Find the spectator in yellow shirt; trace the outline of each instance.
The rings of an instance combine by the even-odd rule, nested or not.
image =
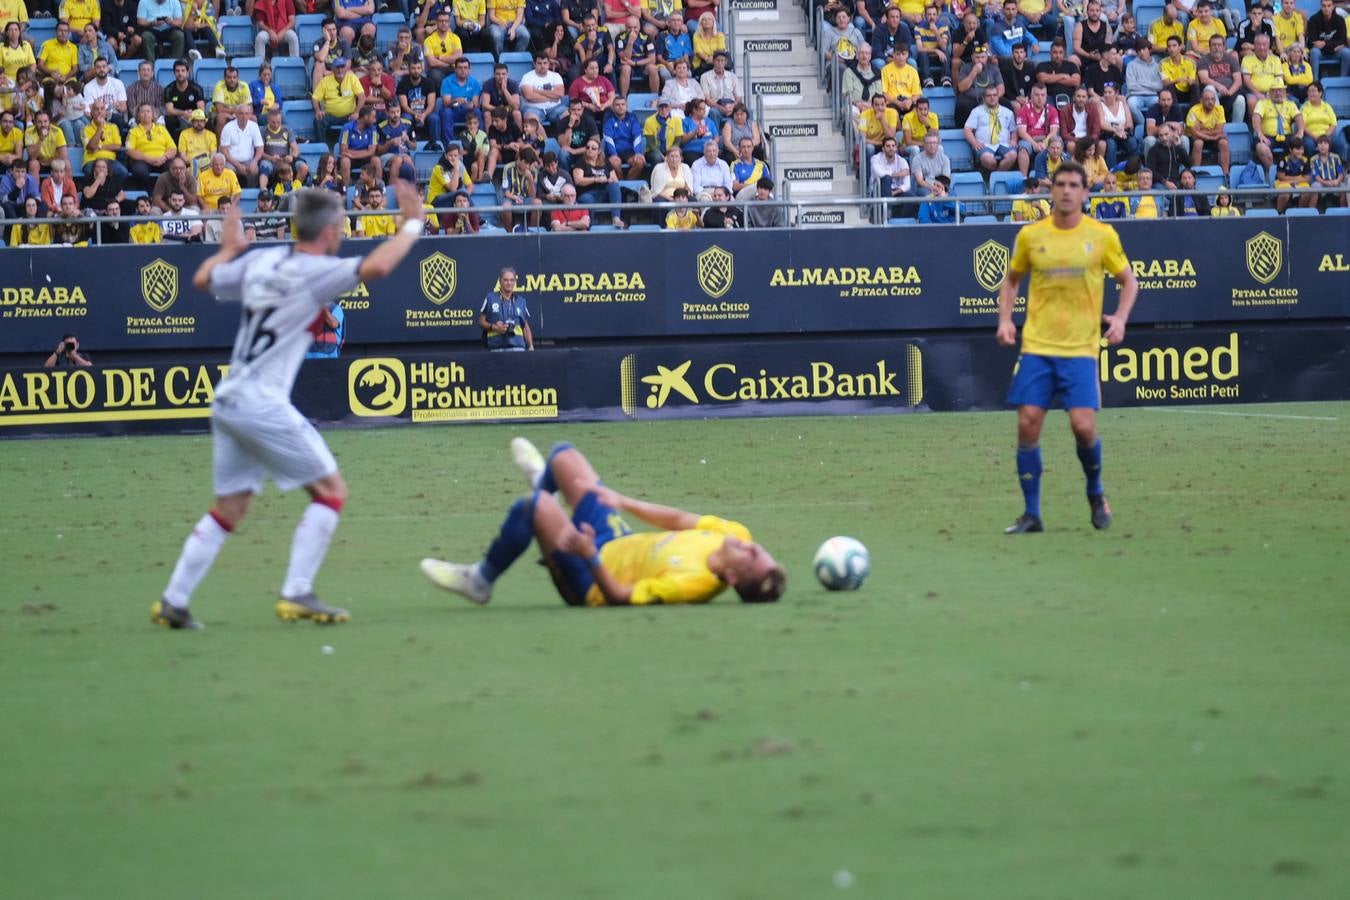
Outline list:
[[[131,226],[130,231],[130,243],[137,244],[157,244],[162,242],[162,230],[158,222],[152,220],[138,223]],[[137,215],[148,217],[155,213],[149,197],[140,197],[137,201]]]
[[[15,114],[9,110],[5,110],[0,115],[0,171],[8,170],[12,163],[22,160],[24,152],[24,132],[15,125]]]
[[[1299,42],[1287,46],[1283,77],[1289,98],[1300,104],[1307,99],[1308,89],[1314,79],[1313,69],[1305,58],[1303,45]]]
[[[1164,86],[1172,89],[1177,99],[1184,103],[1190,102],[1197,77],[1195,61],[1188,56],[1182,53],[1182,40],[1171,35],[1167,40],[1167,57],[1160,62],[1160,73]]]
[[[1216,35],[1227,38],[1227,30],[1223,22],[1213,15],[1213,8],[1210,0],[1201,0],[1196,6],[1196,17],[1191,20],[1186,29],[1187,52],[1197,60],[1209,53],[1210,38]]]
[[[190,165],[194,175],[199,175],[201,171],[209,166],[210,158],[218,151],[218,140],[215,134],[206,128],[207,117],[203,110],[198,109],[192,111],[189,116],[191,127],[181,132],[178,138],[177,147],[178,151]]]
[[[224,155],[216,152],[211,158],[210,165],[198,175],[198,192],[202,202],[204,212],[216,212],[221,198],[229,198],[233,203],[241,194],[241,188],[234,170],[228,167]]]
[[[1173,3],[1167,3],[1164,7],[1162,16],[1154,20],[1148,30],[1148,36],[1155,54],[1162,55],[1167,51],[1168,38],[1174,36],[1180,41],[1184,42],[1185,36],[1184,27],[1177,17],[1177,11]]]
[[[884,140],[896,138],[900,119],[900,115],[895,108],[888,106],[886,97],[880,93],[872,95],[870,108],[864,111],[859,119],[859,129],[869,145],[876,150],[880,149]]]
[[[665,218],[665,227],[669,230],[690,230],[698,228],[700,224],[697,211],[693,208],[685,207],[669,212]],[[687,203],[691,197],[688,188],[680,187],[674,190],[672,197],[674,203]]]
[[[7,27],[7,23],[12,22],[19,23],[22,29],[23,25],[29,21],[29,17],[25,0],[0,0],[0,23]]]
[[[1029,176],[1024,180],[1023,191],[1029,199],[1018,200],[1014,201],[1011,212],[1013,221],[1020,222],[1032,222],[1047,218],[1050,214],[1050,207],[1048,201],[1044,199],[1035,199],[1035,195],[1039,193],[1040,185],[1040,180],[1034,176]]]
[[[397,232],[397,226],[393,216],[388,214],[366,215],[357,218],[356,235],[370,238],[392,236]],[[386,195],[384,189],[377,187],[371,187],[365,193],[365,209],[370,210],[384,210],[386,202]]]
[[[1269,167],[1274,164],[1276,156],[1281,156],[1295,143],[1303,145],[1304,120],[1296,104],[1286,98],[1284,85],[1281,79],[1271,83],[1268,97],[1258,102],[1253,110],[1252,129],[1254,137],[1254,153],[1263,166]]]
[[[241,82],[238,69],[230,65],[225,71],[223,80],[217,83],[212,92],[212,103],[215,119],[214,129],[218,135],[225,124],[234,118],[236,110],[241,108],[245,109],[250,119],[253,119],[252,98],[248,85]]]
[[[1203,89],[1201,102],[1191,107],[1186,118],[1186,133],[1190,137],[1191,151],[1191,165],[1196,166],[1201,165],[1203,152],[1207,146],[1216,152],[1219,164],[1225,176],[1229,174],[1230,160],[1229,145],[1225,129],[1226,115],[1218,100],[1217,89],[1210,85]]]
[[[454,14],[455,30],[467,51],[486,51],[489,46],[485,33],[487,5],[485,0],[452,0],[451,5]]]
[[[902,150],[908,158],[912,158],[922,151],[925,137],[930,132],[937,132],[939,128],[938,116],[930,110],[930,105],[927,98],[920,96],[915,101],[914,108],[901,119],[901,129],[903,138],[901,142]]]
[[[103,101],[97,100],[90,105],[90,121],[83,131],[84,162],[83,166],[84,172],[88,174],[95,160],[103,159],[108,161],[111,174],[119,181],[125,180],[129,174],[127,168],[117,159],[117,155],[123,148],[122,137],[118,128],[107,120],[107,108]]]
[[[1262,33],[1255,36],[1252,52],[1242,59],[1241,67],[1243,75],[1244,85],[1249,94],[1247,103],[1249,109],[1254,108],[1260,100],[1264,99],[1274,81],[1283,79],[1284,68],[1282,60],[1272,51],[1270,37]]]
[[[888,103],[902,114],[907,113],[913,108],[914,102],[921,93],[921,83],[917,70],[908,64],[908,47],[898,42],[893,48],[891,61],[881,70],[881,83],[882,91]]]
[[[455,60],[464,54],[463,40],[451,29],[451,14],[449,8],[443,6],[436,16],[435,30],[427,36],[423,44],[428,75],[436,82],[442,81],[450,75]]]
[[[52,126],[50,114],[45,111],[38,111],[34,117],[34,125],[25,130],[24,143],[29,165],[29,174],[36,179],[43,169],[49,168],[53,159],[58,158],[69,161],[66,139],[61,130]]]
[[[36,61],[31,44],[22,39],[22,27],[18,21],[12,19],[5,25],[4,40],[0,45],[0,65],[9,79],[15,79],[22,68],[36,66]],[[19,9],[24,9],[23,3],[19,2]]]
[[[365,96],[359,80],[351,73],[349,60],[341,56],[330,59],[328,72],[317,85],[312,96],[313,107],[318,133],[325,142],[332,144],[330,133],[343,127],[348,121],[355,121],[358,109],[364,104]]]
[[[169,161],[177,155],[177,149],[166,128],[155,122],[153,106],[143,104],[136,110],[137,122],[128,133],[126,146],[132,173],[143,188],[150,189],[159,175],[167,171]]]
[[[1306,19],[1303,13],[1297,9],[1295,0],[1280,0],[1280,12],[1274,15],[1270,21],[1276,37],[1277,45],[1286,56],[1293,45],[1303,43],[1306,31]]]
[[[529,49],[530,33],[524,23],[525,0],[488,0],[488,18],[487,31],[494,57],[499,58],[509,43],[511,51],[522,52]]]
[[[1316,140],[1324,135],[1329,137],[1332,150],[1344,160],[1348,157],[1346,137],[1341,134],[1335,110],[1324,100],[1325,90],[1321,81],[1315,81],[1308,87],[1307,98],[1300,111],[1304,122],[1305,137],[1304,142],[1309,160],[1318,153]]]
[[[85,25],[92,23],[98,28],[101,23],[101,11],[100,0],[61,0],[58,19],[67,21],[72,33],[82,33]]]
[[[56,36],[44,43],[37,57],[36,66],[45,86],[63,84],[78,88],[78,46],[70,40],[71,29],[67,22],[59,22],[56,29]]]

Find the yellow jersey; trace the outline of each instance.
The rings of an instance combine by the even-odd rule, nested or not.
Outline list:
[[[212,93],[212,100],[213,106],[223,105],[233,107],[243,105],[251,105],[252,99],[249,87],[241,81],[232,91],[222,79],[215,86]]]
[[[35,60],[31,45],[25,42],[21,42],[19,48],[13,48],[6,44],[0,45],[0,65],[10,79],[14,79],[21,68],[35,66]]]
[[[451,6],[454,14],[455,21],[461,25],[467,22],[476,22],[484,20],[486,9],[485,0],[452,0]]]
[[[76,73],[78,62],[78,48],[75,43],[68,41],[62,45],[57,39],[53,38],[44,43],[38,56],[38,60],[48,69],[64,76],[72,76]]]
[[[711,61],[716,51],[727,49],[726,34],[717,31],[712,37],[705,37],[700,30],[693,32],[692,43],[695,54],[699,58]],[[853,58],[844,56],[841,52],[841,58]]]
[[[193,167],[194,174],[199,174],[200,170],[206,168],[209,163],[210,157],[218,150],[218,141],[214,133],[208,129],[203,129],[200,133],[191,127],[181,132],[178,139],[178,151]]]
[[[452,31],[442,36],[438,30],[430,34],[424,42],[424,48],[427,54],[442,57],[456,58],[463,54],[462,41],[456,33]]]
[[[25,0],[0,0],[0,27],[12,20],[22,23],[30,21]]]
[[[642,0],[640,7],[655,16],[659,15],[667,17],[682,13],[684,6],[683,0]]]
[[[36,246],[43,246],[52,244],[53,240],[52,230],[52,226],[48,224],[40,224],[36,225],[27,226],[24,234],[22,243],[25,245]]]
[[[121,134],[118,128],[111,123],[105,121],[100,132],[100,149],[96,151],[88,150],[91,140],[95,137],[96,123],[90,122],[83,130],[83,143],[85,150],[84,159],[86,163],[99,159],[112,160],[116,159],[116,150],[105,149],[110,145],[121,146]]]
[[[1169,25],[1161,15],[1150,26],[1148,30],[1148,36],[1155,53],[1166,53],[1168,37],[1176,36],[1185,46],[1185,34],[1183,25],[1178,19]]]
[[[1305,87],[1312,83],[1314,74],[1311,65],[1306,59],[1299,64],[1296,71],[1287,61],[1284,65],[1284,72],[1283,77],[1286,87]]]
[[[441,194],[449,194],[461,189],[472,191],[473,184],[466,168],[461,164],[460,169],[461,177],[458,184],[448,182],[451,173],[438,163],[433,169],[428,183],[427,198],[426,202],[430,206]]]
[[[487,4],[488,10],[488,21],[497,23],[504,26],[508,26],[516,20],[517,16],[524,8],[526,0],[488,0]]]
[[[1261,118],[1261,130],[1265,136],[1281,142],[1294,133],[1296,119],[1300,113],[1298,106],[1292,101],[1287,99],[1277,104],[1269,98],[1259,100],[1252,113]]]
[[[1049,8],[1049,3],[1045,0],[1019,0],[1018,5],[1019,13],[1025,16],[1039,15],[1045,13]]]
[[[1189,94],[1197,76],[1196,68],[1194,60],[1184,54],[1174,61],[1170,56],[1162,61],[1159,66],[1161,77],[1166,81],[1172,81],[1178,94]]]
[[[1155,196],[1148,195],[1137,199],[1133,212],[1134,218],[1141,219],[1153,219],[1160,218],[1160,213]]]
[[[900,0],[899,5],[904,18],[912,20],[922,20],[928,0]]]
[[[72,35],[81,35],[86,24],[93,22],[96,26],[100,24],[101,16],[100,0],[61,0],[59,18],[68,21]]]
[[[918,73],[913,66],[907,64],[899,68],[889,61],[881,70],[882,91],[889,98],[918,96],[922,89]]]
[[[156,244],[162,242],[162,231],[160,225],[156,222],[145,222],[131,226],[130,232],[130,242],[134,244]]]
[[[1265,61],[1258,59],[1255,53],[1250,53],[1242,60],[1241,67],[1243,73],[1251,76],[1254,90],[1264,93],[1269,92],[1271,83],[1276,79],[1282,79],[1284,74],[1284,65],[1282,61],[1275,53],[1271,52],[1267,56]]]
[[[358,218],[357,223],[357,233],[370,237],[393,236],[397,230],[393,215],[371,215]]]
[[[881,143],[886,135],[886,128],[889,127],[893,134],[899,123],[899,116],[898,111],[888,106],[879,119],[874,108],[865,109],[859,118],[859,127],[868,143]]]
[[[1220,206],[1216,205],[1211,208],[1211,217],[1241,217],[1242,215],[1240,208],[1233,206]]]
[[[1027,315],[1022,337],[1022,353],[1058,357],[1096,357],[1099,349],[1105,276],[1119,273],[1130,266],[1119,237],[1113,226],[1085,217],[1071,229],[1059,229],[1051,217],[1023,227],[1017,234],[1010,264],[1010,270],[1030,274]]]
[[[1197,103],[1191,107],[1186,116],[1186,127],[1188,132],[1193,132],[1197,129],[1211,131],[1222,128],[1226,123],[1226,115],[1221,104],[1216,103],[1212,110],[1206,113],[1202,104]]]
[[[7,136],[0,130],[0,155],[22,155],[24,143],[24,134],[21,129],[14,127]]]
[[[1306,135],[1316,138],[1328,133],[1334,133],[1337,125],[1337,118],[1334,108],[1328,103],[1323,101],[1316,106],[1309,102],[1304,104],[1300,111],[1303,117]]]
[[[198,193],[202,200],[204,211],[215,211],[218,207],[219,200],[223,197],[232,197],[241,193],[241,188],[234,171],[228,167],[224,168],[218,177],[208,166],[198,174]]]
[[[1208,53],[1209,39],[1216,34],[1222,37],[1227,37],[1226,27],[1220,19],[1211,16],[1211,21],[1207,24],[1196,18],[1191,20],[1186,30],[1187,40],[1191,48],[1203,54]]]
[[[917,110],[912,110],[903,116],[901,122],[903,130],[913,141],[921,143],[929,131],[939,131],[939,123],[938,116],[930,111],[925,119],[920,117]]]
[[[138,124],[128,133],[126,148],[153,157],[162,157],[167,155],[169,151],[175,148],[173,139],[163,125],[152,124],[148,135],[144,126]]]
[[[632,587],[631,604],[707,603],[728,586],[708,569],[707,559],[723,545],[728,535],[748,542],[752,538],[743,524],[711,516],[702,516],[692,530],[632,533],[608,542],[600,550],[601,563],[621,583]],[[606,603],[598,585],[592,585],[585,598],[587,606],[602,606]]]
[[[1051,212],[1048,200],[1042,199],[1038,200],[1015,200],[1012,207],[1012,216],[1015,221],[1028,222],[1039,221],[1049,216]]]
[[[1296,10],[1293,16],[1286,16],[1282,12],[1274,16],[1271,23],[1280,48],[1286,51],[1294,43],[1303,43],[1306,29],[1306,24],[1302,13]]]
[[[25,133],[24,142],[30,154],[36,154],[42,165],[47,166],[58,154],[59,149],[65,147],[67,143],[63,132],[55,126],[51,127],[45,138],[40,138],[35,126],[28,128]]]
[[[363,95],[359,80],[349,71],[340,84],[331,72],[324,76],[313,93],[313,99],[319,102],[326,113],[333,117],[348,117],[357,110],[358,97]]]
[[[697,228],[699,224],[699,218],[697,212],[692,209],[687,209],[679,211],[673,211],[667,214],[665,220],[665,227],[669,230],[691,230]]]

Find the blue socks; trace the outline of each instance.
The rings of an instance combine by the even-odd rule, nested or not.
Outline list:
[[[1077,446],[1077,454],[1087,480],[1086,493],[1090,496],[1099,496],[1103,494],[1104,490],[1101,479],[1102,457],[1102,446],[1099,438],[1089,447]]]
[[[533,498],[519,498],[510,508],[497,536],[490,545],[483,559],[478,565],[479,574],[489,583],[494,582],[528,549],[533,539]]]
[[[538,481],[537,488],[550,493],[557,493],[558,487],[552,473],[552,459],[559,453],[573,448],[573,444],[562,442],[554,445],[551,449],[546,461],[545,467]]]
[[[1025,500],[1025,515],[1040,518],[1040,482],[1042,471],[1042,460],[1039,445],[1028,448],[1018,446],[1016,459],[1019,481]]]

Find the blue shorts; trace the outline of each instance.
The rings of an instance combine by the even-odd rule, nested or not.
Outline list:
[[[555,550],[545,562],[562,597],[569,605],[584,606],[586,596],[595,580],[588,561],[579,556]],[[631,529],[614,508],[600,502],[595,492],[588,492],[572,513],[572,523],[578,527],[583,523],[588,523],[594,529],[597,552],[608,542],[631,533]]]
[[[1064,409],[1083,408],[1100,409],[1100,383],[1098,375],[1098,360],[1094,357],[1057,357],[1029,354],[1021,354],[1015,367],[1013,379],[1006,400],[1008,404],[1018,406],[1026,405],[1047,409],[1054,407],[1054,399],[1059,398]]]
[[[997,161],[1001,162],[1003,158],[1009,154],[1015,152],[1015,148],[1001,146],[997,148],[986,146],[982,146],[975,155],[977,159],[984,154],[992,154]]]

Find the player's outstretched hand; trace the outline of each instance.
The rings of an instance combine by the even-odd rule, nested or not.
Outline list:
[[[1015,345],[1017,341],[1017,330],[1015,324],[1010,320],[1000,322],[997,328],[996,335],[996,340],[999,345],[1010,347]]]
[[[394,180],[394,187],[396,199],[405,221],[422,221],[424,217],[424,211],[421,197],[415,188],[406,180],[399,178]]]
[[[1116,315],[1104,314],[1103,321],[1107,326],[1104,336],[1110,345],[1117,345],[1121,343],[1125,337],[1126,327],[1126,320]]]
[[[228,206],[224,219],[221,237],[222,250],[232,256],[237,256],[247,250],[248,242],[242,224],[242,205],[233,203]]]

